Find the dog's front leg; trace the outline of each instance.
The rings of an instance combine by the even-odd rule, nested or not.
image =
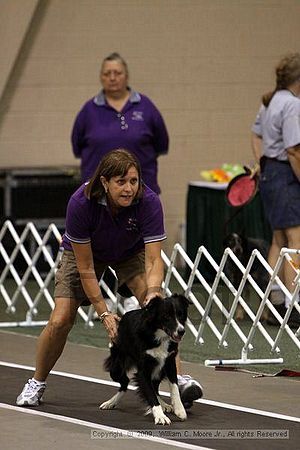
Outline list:
[[[154,419],[155,424],[168,425],[172,422],[171,421],[164,413],[161,405],[157,405],[152,407],[152,412]]]
[[[181,420],[186,420],[187,414],[182,403],[177,382],[177,372],[175,360],[175,355],[171,355],[171,356],[167,358],[165,365],[166,374],[168,379],[170,388],[171,402],[173,409],[175,415]]]
[[[153,415],[155,424],[168,425],[171,423],[171,420],[165,415],[162,407],[155,392],[155,389],[152,383],[151,378],[145,375],[143,369],[137,373],[135,378],[138,384],[139,392],[143,398],[150,407]]]
[[[181,401],[179,390],[177,382],[173,383],[169,382],[171,399],[171,403],[173,407],[174,414],[182,421],[186,420],[187,416],[187,414]]]
[[[161,382],[161,379],[154,379],[156,380],[152,380],[152,383],[157,397],[159,402],[162,407],[164,413],[168,413],[173,412],[173,408],[171,404],[167,403],[160,397],[159,392],[159,386]]]

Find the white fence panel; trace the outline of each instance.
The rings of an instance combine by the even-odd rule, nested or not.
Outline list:
[[[285,332],[294,346],[300,351],[300,327],[294,333],[287,323],[294,308],[300,314],[299,298],[300,282],[300,271],[292,259],[293,255],[300,254],[299,250],[283,248],[273,271],[258,250],[253,251],[246,267],[244,267],[234,253],[228,247],[224,252],[220,264],[216,263],[205,247],[200,246],[194,262],[190,259],[180,244],[175,244],[170,258],[162,251],[162,257],[166,267],[166,274],[163,286],[167,295],[172,294],[172,285],[177,284],[194,305],[198,316],[196,325],[189,316],[187,325],[195,340],[195,344],[205,345],[204,332],[207,326],[215,337],[220,347],[229,348],[228,332],[232,328],[241,346],[240,358],[228,360],[207,360],[206,365],[230,364],[282,363],[284,358],[278,356],[280,352],[280,342]],[[52,310],[54,303],[50,287],[53,283],[61,253],[60,249],[54,257],[50,243],[54,237],[58,248],[61,241],[61,235],[55,224],[50,224],[42,237],[32,222],[28,223],[19,237],[11,221],[6,221],[0,231],[0,254],[4,267],[0,276],[0,291],[8,313],[15,313],[22,296],[27,305],[26,318],[21,322],[0,322],[0,327],[35,326],[44,325],[48,322],[34,320],[41,302],[46,302]],[[270,289],[275,280],[282,292],[290,298],[290,304],[284,317],[281,317],[269,299]],[[250,359],[247,353],[254,349],[253,340],[258,331],[276,357],[272,358]],[[295,271],[294,292],[290,293],[278,277],[278,273],[286,260]],[[259,262],[269,275],[269,282],[264,293],[250,274],[254,262]],[[278,319],[278,331],[274,340],[260,321],[265,307]],[[237,289],[226,276],[224,269],[227,261],[231,261],[242,274],[241,281]],[[260,305],[255,313],[242,296],[247,282],[260,298]],[[124,314],[124,308],[116,293],[111,290],[102,278],[99,284],[106,292],[115,309]],[[242,307],[251,322],[250,330],[245,334],[235,319],[235,314],[238,307]],[[94,308],[91,306],[86,313],[83,308],[78,308],[78,314],[88,327],[93,327]],[[207,282],[199,267],[204,260],[216,272],[212,284]],[[185,262],[191,272],[186,282],[175,266],[178,257]],[[223,319],[223,328],[219,329],[210,316],[210,312],[213,305],[221,312]],[[230,308],[218,294],[218,289],[221,285],[228,290],[233,298]],[[200,304],[195,286],[200,286],[208,295],[204,306]],[[26,268],[21,277],[15,266],[17,259],[22,255]],[[33,299],[27,287],[28,282],[33,279],[39,288]],[[47,268],[43,276],[39,273],[37,265],[41,255]],[[14,247],[10,254],[4,246],[8,236]],[[9,293],[6,286],[11,279],[16,285],[13,293]],[[30,251],[27,250],[30,241]]]

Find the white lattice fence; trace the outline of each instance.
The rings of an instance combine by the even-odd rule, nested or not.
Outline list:
[[[254,250],[245,268],[228,247],[224,252],[219,266],[214,260],[205,247],[199,247],[195,260],[191,260],[179,244],[175,244],[170,260],[163,254],[163,258],[167,267],[167,272],[165,280],[165,286],[167,293],[171,293],[168,288],[172,275],[181,286],[185,294],[194,304],[201,317],[200,324],[197,329],[192,323],[188,323],[189,327],[195,338],[195,343],[205,344],[203,336],[205,328],[209,327],[216,338],[220,347],[227,348],[228,344],[226,338],[231,327],[234,331],[236,336],[241,342],[241,354],[239,359],[229,360],[207,360],[206,365],[231,364],[255,364],[280,363],[284,360],[280,357],[274,358],[252,359],[248,358],[248,352],[254,349],[253,342],[256,333],[259,332],[270,347],[270,352],[276,355],[280,353],[279,344],[284,331],[296,347],[300,351],[300,328],[294,332],[287,323],[293,308],[300,312],[298,301],[299,295],[299,270],[292,264],[295,271],[295,290],[291,295],[277,276],[285,259],[292,263],[291,256],[296,253],[300,254],[298,250],[283,248],[273,271],[259,252]],[[268,299],[271,287],[275,280],[284,293],[290,297],[291,302],[283,319]],[[250,274],[255,258],[257,258],[270,275],[270,280],[264,293],[261,290]],[[277,319],[280,326],[274,340],[260,321],[264,308],[268,308]],[[223,271],[228,258],[230,258],[243,275],[238,290],[234,287]],[[255,313],[241,295],[248,281],[261,300],[258,308]],[[252,322],[251,327],[246,336],[234,317],[238,304],[242,307]],[[191,270],[188,282],[184,281],[175,266],[176,259],[178,255],[182,257]],[[208,261],[216,274],[211,286],[207,281],[199,269],[202,259]],[[217,293],[217,289],[221,282],[228,288],[234,298],[230,310]],[[222,330],[219,330],[211,318],[210,313],[213,304],[219,309],[224,318],[225,323]],[[201,306],[194,292],[195,280],[203,287],[208,296],[205,307]]]
[[[232,328],[236,339],[240,342],[241,352],[239,359],[229,360],[207,360],[206,365],[229,364],[281,363],[283,359],[279,357],[281,340],[284,332],[293,344],[300,351],[300,328],[294,332],[288,325],[288,320],[293,309],[300,311],[298,302],[300,286],[300,272],[292,260],[293,254],[300,254],[298,250],[283,248],[273,271],[258,250],[254,250],[245,268],[229,248],[225,250],[220,264],[216,263],[205,247],[199,247],[195,260],[191,260],[180,245],[176,243],[170,258],[162,251],[162,255],[166,268],[164,287],[167,294],[171,294],[175,283],[193,303],[197,314],[197,321],[189,317],[187,325],[194,337],[196,344],[205,345],[204,334],[207,326],[217,340],[219,346],[225,349],[229,347],[228,334]],[[60,249],[54,256],[50,244],[54,237],[58,247],[62,238],[55,224],[50,224],[42,237],[32,222],[28,223],[20,236],[11,222],[7,220],[0,231],[0,254],[4,268],[0,276],[0,292],[2,296],[0,307],[4,304],[8,313],[15,313],[21,298],[25,300],[27,307],[26,316],[23,321],[9,322],[0,322],[0,327],[39,326],[46,324],[46,321],[35,321],[35,317],[42,302],[46,302],[52,310],[55,304],[52,295],[54,277],[61,254]],[[275,280],[283,293],[290,297],[291,302],[284,317],[280,315],[269,300],[271,285]],[[254,349],[253,341],[256,333],[260,333],[275,358],[252,359],[248,358],[248,352]],[[291,295],[278,277],[279,270],[286,259],[295,270],[294,291]],[[269,282],[264,293],[249,273],[255,261],[260,263],[269,275]],[[275,338],[269,334],[261,321],[261,317],[265,307],[275,316],[279,325]],[[243,275],[237,290],[224,273],[224,268],[229,258]],[[254,312],[243,296],[246,283],[250,284],[260,299],[259,307]],[[251,322],[250,330],[246,334],[234,318],[238,307],[242,307]],[[102,279],[99,283],[121,314],[125,311],[115,294]],[[93,327],[93,306],[86,311],[79,307],[78,314],[88,327]],[[179,256],[190,269],[190,276],[186,282],[176,267],[176,261]],[[215,273],[212,284],[206,280],[200,268],[204,260]],[[212,306],[217,308],[224,319],[222,325],[215,323],[211,315]],[[218,292],[221,285],[223,290],[227,288],[233,299],[230,307]],[[22,256],[25,268],[21,277],[16,267],[16,260]],[[47,268],[43,270],[43,276],[39,272],[37,263],[42,256]],[[207,295],[204,306],[199,300],[199,285]],[[29,280],[37,285],[37,291],[33,296],[28,288]],[[7,289],[7,283],[12,280],[16,284],[12,292]],[[10,252],[5,246],[8,237],[14,248]]]

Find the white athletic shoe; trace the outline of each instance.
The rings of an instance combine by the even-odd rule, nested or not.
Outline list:
[[[185,408],[188,409],[192,407],[193,401],[198,399],[203,396],[203,389],[201,385],[189,375],[178,375],[178,386],[180,394],[181,400]]]
[[[16,403],[19,406],[38,406],[42,400],[42,396],[45,390],[46,386],[46,382],[44,382],[40,384],[36,383],[36,381],[32,379],[29,379],[27,383],[25,385],[21,393],[17,398]]]

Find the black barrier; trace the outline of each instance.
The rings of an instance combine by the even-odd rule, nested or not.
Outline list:
[[[38,220],[45,219],[51,222],[53,218],[64,218],[68,201],[70,197],[80,184],[79,169],[55,168],[40,168],[38,169],[4,169],[0,170],[0,201],[1,221],[8,219],[12,220],[16,225],[21,225],[31,221],[35,220],[38,226]]]
[[[12,221],[19,236],[28,222],[33,222],[35,226],[39,231],[41,235],[48,227],[50,223],[55,223],[61,233],[63,233],[67,203],[70,197],[81,184],[78,167],[66,167],[64,168],[26,168],[0,169],[0,213],[1,217],[0,226],[8,219]],[[9,256],[16,245],[12,237],[9,233],[3,237],[3,244]],[[26,271],[27,265],[22,255],[18,254],[15,262],[15,266],[20,276]],[[37,263],[38,270],[42,273],[48,270],[47,265],[42,254]],[[34,254],[34,241],[29,237],[24,244],[29,254]],[[58,245],[55,239],[49,242],[50,251],[55,255],[58,250]],[[2,257],[0,257],[0,272],[5,267],[5,263]]]

